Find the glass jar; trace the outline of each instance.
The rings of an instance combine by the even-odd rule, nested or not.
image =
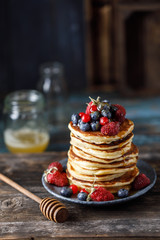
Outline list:
[[[3,109],[4,117],[4,141],[9,151],[13,153],[34,153],[43,152],[47,148],[49,141],[49,136],[47,127],[47,123],[45,118],[44,105],[44,99],[43,95],[39,92],[35,90],[22,90],[11,93],[6,96],[4,103],[4,111]]]
[[[64,74],[64,69],[63,65],[59,62],[49,62],[41,65],[40,70],[40,81],[39,81],[37,86],[38,90],[42,92],[44,94],[46,101],[46,107],[48,120],[51,131],[56,127],[60,126],[60,125],[65,123],[66,118],[67,100],[67,88],[65,79]]]

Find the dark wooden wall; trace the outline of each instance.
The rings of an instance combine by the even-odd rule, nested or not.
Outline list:
[[[39,77],[38,73],[40,64],[49,61],[59,61],[63,63],[65,68],[65,74],[67,81],[68,88],[71,90],[86,88],[85,69],[84,33],[83,0],[33,0],[1,0],[0,3],[0,92],[5,92],[24,88],[26,89],[35,88]]]

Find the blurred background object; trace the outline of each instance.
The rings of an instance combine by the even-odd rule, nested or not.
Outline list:
[[[49,63],[45,63],[41,65],[40,70],[40,79],[37,85],[38,90],[42,92],[45,98],[46,102],[46,113],[48,121],[50,132],[54,132],[54,128],[58,128],[63,130],[64,123],[65,123],[69,122],[70,118],[67,118],[67,110],[68,106],[67,101],[68,93],[65,76],[64,75],[64,68],[62,64],[58,62],[51,62]]]
[[[69,143],[69,135],[66,124],[72,112],[78,112],[84,110],[84,105],[88,100],[88,95],[96,98],[99,95],[121,102],[127,109],[129,116],[133,114],[136,120],[135,124],[139,122],[147,121],[158,124],[159,120],[160,72],[159,64],[160,54],[160,0],[86,0],[38,0],[32,1],[22,0],[1,0],[0,15],[0,27],[1,31],[0,46],[0,87],[1,110],[4,97],[10,92],[22,89],[36,89],[38,85],[42,92],[45,92],[44,85],[39,86],[39,83],[46,82],[46,76],[44,68],[39,75],[39,69],[43,64],[48,63],[58,62],[63,65],[65,72],[64,77],[65,81],[61,86],[65,85],[68,90],[68,98],[64,102],[62,111],[66,118],[62,117],[63,123],[60,128],[54,122],[51,128],[53,134],[51,134],[51,142],[47,150],[67,150]],[[140,112],[140,106],[143,107],[143,116]],[[159,132],[159,124],[154,128]],[[3,146],[3,142],[0,142],[2,146],[2,151],[5,150]],[[1,133],[3,130],[2,124],[0,124]],[[56,94],[52,94],[53,99]],[[52,120],[56,120],[53,116]]]
[[[44,100],[43,96],[40,92],[33,90],[20,90],[11,93],[6,96],[4,103],[4,109],[3,113],[4,123],[4,141],[9,151],[13,153],[32,153],[43,152],[47,148],[49,141],[49,137],[48,128],[45,115],[44,108]]]

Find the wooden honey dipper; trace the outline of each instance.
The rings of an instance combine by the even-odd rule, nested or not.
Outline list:
[[[42,199],[32,193],[15,182],[10,179],[4,175],[0,173],[0,180],[4,181],[6,183],[19,191],[30,198],[39,203],[39,205],[40,209],[44,216],[48,218],[48,219],[57,223],[60,223],[65,222],[68,217],[68,211],[66,207],[59,201],[55,199],[51,198],[46,198]]]

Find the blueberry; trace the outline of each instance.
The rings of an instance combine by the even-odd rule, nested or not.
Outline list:
[[[104,104],[103,103],[99,103],[97,107],[97,108],[100,112],[103,108]]]
[[[92,112],[90,115],[92,120],[95,121],[99,119],[100,117],[100,112],[96,111]]]
[[[111,103],[107,100],[103,100],[104,105],[105,104],[103,108],[104,109],[110,109],[111,105]]]
[[[77,196],[78,198],[78,199],[82,201],[86,201],[88,195],[86,195],[88,194],[84,192],[80,192],[80,194],[79,192]]]
[[[71,197],[73,193],[72,189],[68,187],[63,187],[60,192],[61,195],[67,197]]]
[[[85,131],[89,131],[90,129],[90,124],[88,123],[81,122],[79,126],[80,130]]]
[[[72,114],[71,119],[72,123],[75,125],[79,124],[78,123],[78,121],[80,118],[79,114]]]
[[[79,127],[82,122],[82,120],[81,117],[78,121],[78,125]]]
[[[94,121],[96,122],[91,122],[90,126],[91,124],[91,127],[92,131],[96,131],[100,130],[100,122],[98,121]]]
[[[107,117],[109,120],[112,116],[112,115],[110,111],[104,109],[101,111],[101,115],[104,117]]]
[[[118,191],[117,195],[118,193],[118,197],[123,198],[127,197],[129,192],[128,191],[127,189],[122,189],[118,190]]]

